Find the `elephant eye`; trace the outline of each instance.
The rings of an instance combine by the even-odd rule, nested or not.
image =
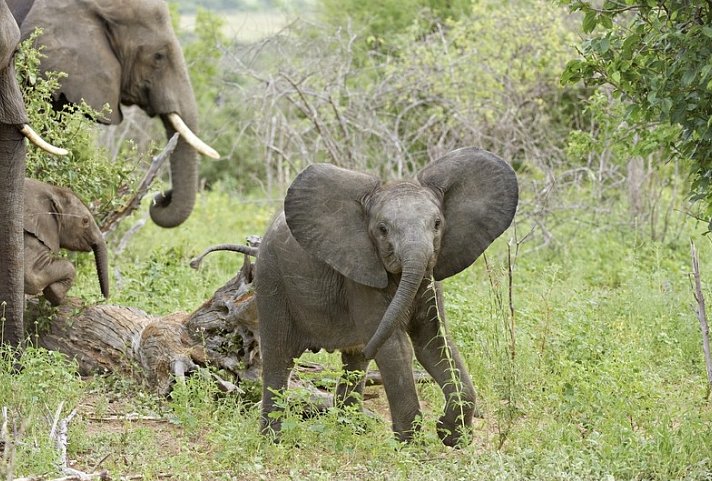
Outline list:
[[[385,236],[388,234],[388,230],[385,224],[381,223],[378,225],[378,229],[381,235]]]
[[[436,219],[434,224],[434,228],[436,231],[440,229],[441,227],[442,222],[440,218]]]
[[[83,217],[82,219],[82,223],[84,226],[88,225],[90,221],[88,217]]]
[[[157,62],[159,62],[165,59],[166,55],[162,52],[156,52],[154,55],[154,60]]]

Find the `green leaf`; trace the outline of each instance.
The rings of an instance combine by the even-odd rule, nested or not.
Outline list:
[[[606,14],[603,14],[599,16],[599,22],[601,26],[607,29],[612,29],[613,27],[613,21],[611,16]]]
[[[584,33],[588,33],[592,32],[595,28],[597,24],[597,16],[596,12],[592,10],[588,10],[585,15],[582,24]]]
[[[688,86],[692,83],[695,78],[697,74],[697,69],[692,69],[694,70],[688,70],[684,72],[682,78],[682,82],[684,86]]]

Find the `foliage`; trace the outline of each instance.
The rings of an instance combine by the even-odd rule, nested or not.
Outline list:
[[[353,0],[346,1],[337,0],[318,0],[318,11],[320,15],[328,24],[340,26],[351,24],[352,29],[359,32],[369,48],[391,51],[394,46],[393,39],[411,28],[416,28],[420,34],[427,33],[438,24],[451,20],[456,20],[469,17],[470,9],[475,2],[471,0]]]
[[[53,93],[59,86],[63,73],[50,72],[43,76],[39,75],[39,65],[42,53],[32,46],[35,38],[42,33],[39,29],[22,43],[16,56],[16,67],[32,127],[50,143],[67,149],[70,153],[64,157],[53,156],[33,146],[27,151],[27,176],[56,185],[68,186],[89,205],[98,221],[122,203],[133,180],[134,164],[123,158],[116,162],[110,160],[105,150],[97,145],[97,126],[94,120],[107,112],[96,112],[84,103],[77,105],[66,105],[60,110],[53,109]],[[127,156],[135,155],[135,151],[129,150]]]
[[[691,159],[692,189],[693,199],[704,201],[708,215],[712,214],[712,102],[712,27],[712,5],[708,2],[687,2],[674,0],[655,2],[638,2],[631,0],[621,2],[606,0],[599,9],[594,2],[575,0],[561,1],[573,10],[583,12],[582,29],[589,37],[581,45],[581,58],[570,61],[562,75],[562,82],[573,82],[582,80],[592,85],[611,85],[614,95],[620,97],[627,107],[623,119],[630,128],[640,132],[660,124],[679,126],[682,135],[669,135],[657,145],[672,155],[680,154]]]
[[[8,347],[0,346],[0,408],[4,409],[0,415],[0,423],[3,427],[0,433],[0,473],[1,479],[14,479],[13,475],[25,472],[41,473],[54,471],[59,458],[53,440],[50,435],[54,423],[66,417],[77,404],[83,393],[83,385],[76,373],[76,367],[59,353],[28,347],[20,354]]]

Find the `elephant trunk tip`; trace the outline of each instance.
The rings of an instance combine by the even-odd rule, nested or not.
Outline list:
[[[192,202],[187,206],[177,206],[172,194],[172,189],[156,194],[150,207],[149,211],[152,221],[160,227],[167,228],[177,227],[187,220],[192,211]]]
[[[94,253],[95,262],[99,284],[102,295],[105,299],[108,299],[110,295],[110,288],[108,258],[107,251],[105,243],[102,241],[91,246]]]

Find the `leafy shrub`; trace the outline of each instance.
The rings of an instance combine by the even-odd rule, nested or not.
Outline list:
[[[33,146],[27,153],[27,176],[56,185],[68,187],[90,206],[98,222],[116,207],[121,205],[133,182],[136,163],[129,160],[134,153],[130,148],[125,157],[114,162],[109,159],[107,152],[97,144],[98,128],[95,119],[107,112],[96,112],[84,103],[77,105],[66,105],[60,110],[53,109],[53,92],[58,88],[60,80],[65,74],[51,71],[42,77],[38,71],[42,53],[31,45],[42,30],[38,30],[21,44],[16,59],[16,68],[20,80],[31,126],[50,143],[67,149],[70,153],[63,157],[53,156]]]
[[[667,132],[674,132],[658,145],[666,156],[688,158],[692,161],[689,167],[692,178],[691,190],[693,200],[703,201],[707,216],[712,215],[712,124],[710,120],[712,112],[712,65],[708,62],[712,51],[712,5],[705,2],[662,1],[658,2],[620,2],[605,1],[599,9],[598,2],[567,0],[560,2],[583,14],[582,31],[589,36],[581,43],[580,57],[569,62],[561,77],[564,82],[576,82],[581,80],[592,86],[607,85],[627,108],[621,118],[622,125],[643,135],[649,130],[660,132],[659,123],[670,127]],[[682,135],[673,135],[678,128]]]

